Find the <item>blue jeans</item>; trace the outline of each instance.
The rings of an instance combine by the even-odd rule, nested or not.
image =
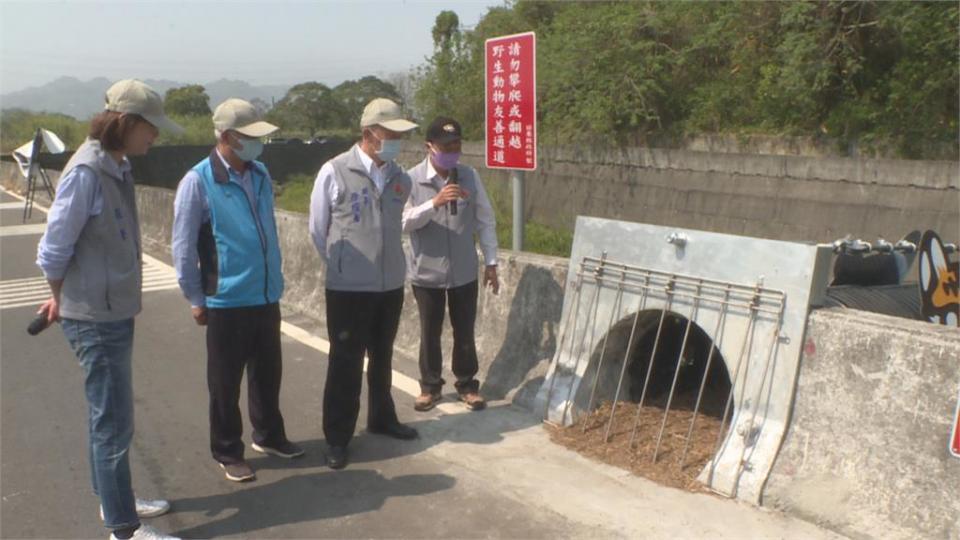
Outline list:
[[[100,497],[106,527],[114,530],[139,525],[132,485],[128,452],[134,429],[134,420],[131,361],[134,329],[133,318],[114,322],[96,322],[62,319],[63,330],[85,373],[85,390],[89,411],[89,454],[92,476],[93,491]]]

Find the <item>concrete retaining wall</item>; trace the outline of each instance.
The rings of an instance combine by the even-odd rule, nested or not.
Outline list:
[[[960,330],[920,322],[837,308],[810,313],[791,426],[766,487],[762,502],[853,536],[880,538],[939,538],[960,539],[960,459],[949,456],[948,441],[960,383]]]
[[[583,215],[789,241],[830,242],[849,233],[871,241],[881,236],[894,242],[913,229],[935,229],[948,241],[960,241],[960,170],[956,161],[923,161],[813,156],[746,154],[638,147],[615,149],[575,148],[542,148],[538,171],[526,173],[526,214],[529,220],[572,231],[576,215]],[[209,153],[210,146],[157,147],[145,156],[132,158],[135,176],[141,184],[174,189],[184,172]],[[314,175],[324,161],[348,147],[352,141],[335,140],[323,145],[267,145],[263,158],[279,182],[295,174]],[[485,169],[483,145],[469,142],[464,145],[463,161],[479,169],[488,189],[509,209],[510,188],[508,171]],[[408,168],[425,157],[421,140],[408,140],[399,161]],[[69,155],[42,155],[40,161],[55,171]]]
[[[525,405],[531,404],[554,351],[563,295],[563,282],[566,275],[567,259],[506,251],[501,251],[499,261],[501,288],[500,295],[494,295],[489,290],[480,292],[476,329],[482,391],[491,398],[509,398]],[[285,308],[308,316],[325,324],[324,268],[309,237],[307,215],[277,210],[277,221],[286,287],[282,302]],[[137,192],[145,250],[168,260],[173,218],[173,190],[140,186]],[[416,305],[411,289],[407,287],[396,347],[398,353],[417,358],[420,328]],[[449,353],[453,341],[448,326],[443,342],[444,351]]]
[[[526,214],[529,220],[571,230],[577,214],[789,241],[830,242],[849,233],[871,241],[880,236],[895,241],[913,229],[935,229],[947,238],[960,237],[960,171],[956,162],[775,155],[752,155],[651,148],[632,148],[604,151],[586,148],[546,148],[541,151],[539,169],[526,175]],[[485,169],[482,144],[465,144],[463,161],[477,168],[489,189],[509,200],[509,176],[506,171]],[[400,160],[411,165],[423,157],[422,143],[409,142]]]

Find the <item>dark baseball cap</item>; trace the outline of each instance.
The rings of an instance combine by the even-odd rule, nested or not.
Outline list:
[[[433,120],[427,129],[426,134],[426,141],[443,144],[461,139],[461,126],[457,121],[451,118],[441,116]]]

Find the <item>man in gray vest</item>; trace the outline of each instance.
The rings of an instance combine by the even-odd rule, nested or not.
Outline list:
[[[437,117],[428,128],[426,135],[427,159],[408,171],[414,185],[403,216],[403,230],[411,235],[409,274],[420,315],[421,335],[419,358],[421,395],[415,400],[414,408],[419,411],[431,410],[442,397],[442,368],[441,337],[445,312],[448,304],[453,334],[452,369],[459,398],[471,410],[484,409],[485,402],[478,392],[479,384],[475,378],[478,368],[474,331],[477,307],[479,267],[475,236],[479,238],[485,264],[483,283],[498,293],[496,224],[493,209],[477,173],[473,168],[458,163],[461,152],[461,125],[451,118]]]
[[[370,358],[367,371],[368,397],[367,431],[401,439],[417,438],[417,431],[399,423],[391,393],[392,350],[400,319],[406,268],[402,242],[402,211],[412,188],[410,178],[395,162],[404,134],[416,128],[416,124],[404,119],[400,107],[389,99],[377,98],[365,107],[361,118],[362,140],[349,150],[325,163],[319,171],[311,196],[309,228],[314,244],[326,266],[326,313],[330,348],[323,406],[323,428],[328,446],[328,465],[335,469],[343,468],[348,462],[347,446],[353,435],[359,413],[364,353]]]

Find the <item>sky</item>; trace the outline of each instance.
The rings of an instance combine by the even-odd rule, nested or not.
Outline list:
[[[41,85],[65,75],[84,80],[102,76],[115,81],[122,78],[165,79],[186,83],[205,83],[223,78],[244,80],[252,84],[288,85],[313,80],[332,85],[371,74],[385,76],[422,64],[433,48],[431,31],[436,15],[445,8],[454,10],[465,28],[473,28],[490,7],[504,4],[503,0],[379,0],[243,1],[233,0],[184,2],[163,0],[92,1],[0,0],[0,94]]]

